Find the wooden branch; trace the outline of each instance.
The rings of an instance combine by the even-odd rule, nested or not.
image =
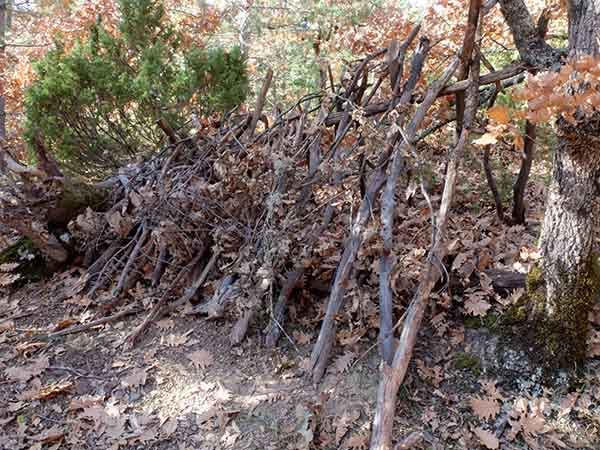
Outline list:
[[[225,309],[235,295],[239,291],[235,286],[236,277],[232,275],[228,275],[220,281],[217,289],[209,301],[197,304],[190,310],[185,313],[189,315],[198,314],[204,314],[208,316],[207,319],[217,319],[223,317]]]
[[[58,264],[63,264],[68,260],[69,252],[56,236],[48,231],[48,227],[44,221],[44,215],[45,211],[36,211],[40,215],[36,215],[29,211],[22,208],[4,208],[0,207],[0,224],[14,230],[19,234],[30,239],[33,244],[44,256]]]
[[[473,122],[478,103],[479,83],[479,59],[476,51],[473,60],[470,65],[470,73],[471,85],[468,90],[463,125],[458,141],[449,154],[446,177],[440,208],[434,223],[431,247],[428,253],[424,270],[416,293],[408,309],[398,345],[391,366],[384,361],[382,369],[382,378],[378,387],[376,412],[373,423],[370,450],[390,450],[392,446],[392,436],[395,407],[398,390],[405,376],[410,361],[420,325],[432,290],[442,273],[443,268],[442,261],[446,254],[445,237],[448,220],[448,215],[455,191],[455,187],[459,164],[469,135],[469,130]],[[475,33],[469,38],[475,40],[479,33]],[[477,3],[481,0],[470,0]]]
[[[370,176],[366,192],[356,217],[354,221],[339,264],[336,273],[325,317],[320,330],[319,336],[311,354],[310,369],[312,373],[313,381],[318,382],[324,373],[333,344],[335,333],[335,318],[342,304],[345,291],[345,287],[362,241],[362,233],[371,215],[371,210],[375,196],[385,181],[385,174],[386,162],[393,153],[396,141],[388,142],[387,147],[383,152],[377,167]],[[413,139],[428,110],[450,78],[458,66],[458,59],[454,59],[444,72],[441,77],[430,86],[424,99],[407,128],[407,135]]]
[[[43,137],[40,131],[36,131],[34,135],[34,147],[38,161],[38,169],[42,170],[49,177],[63,178],[65,176],[59,168],[58,164],[54,158],[49,154],[44,143]]]
[[[266,101],[266,97],[269,89],[272,82],[273,74],[273,70],[269,68],[257,99],[255,110],[253,113],[249,128],[249,139],[253,136],[260,117]]]
[[[125,344],[130,348],[134,346],[138,338],[145,330],[151,322],[162,316],[167,300],[174,286],[177,286],[184,276],[197,265],[203,255],[203,251],[195,256],[186,267],[179,271],[169,288],[164,291],[161,297],[141,324],[128,336],[120,344]]]
[[[166,266],[168,255],[168,246],[164,243],[160,243],[158,260],[155,267],[153,271],[152,278],[151,277],[152,282],[151,287],[155,288],[159,286],[161,278],[164,273]]]
[[[431,48],[429,39],[425,36],[422,36],[411,60],[411,68],[407,79],[400,90],[398,90],[398,100],[395,104],[400,107],[407,106],[410,102],[415,88],[419,79],[420,79],[426,58]]]
[[[177,135],[175,131],[167,121],[164,117],[160,117],[156,122],[159,128],[164,132],[168,139],[170,144],[174,146],[181,140]]]
[[[501,222],[506,223],[506,217],[504,213],[504,209],[502,201],[497,186],[494,174],[490,164],[490,145],[485,145],[482,163],[489,189],[492,194],[494,200],[496,212],[498,218]]]
[[[386,363],[391,365],[393,357],[394,347],[393,324],[394,320],[393,315],[393,296],[390,284],[390,277],[392,269],[393,260],[392,256],[396,185],[397,180],[405,168],[402,152],[398,150],[394,156],[385,189],[382,195],[381,206],[381,213],[382,229],[381,233],[383,241],[383,254],[380,260],[380,272],[379,276],[380,288],[380,334],[381,354],[383,359]]]
[[[335,209],[331,201],[325,209],[324,218],[322,224],[311,235],[306,246],[306,252],[301,259],[296,265],[293,271],[290,272],[285,282],[273,311],[271,320],[266,332],[265,346],[269,347],[274,347],[284,329],[287,306],[291,295],[304,276],[305,270],[303,260],[309,256],[307,252],[311,251],[315,244],[327,229],[333,217]],[[337,183],[339,176],[337,173],[333,175]]]
[[[120,312],[113,315],[95,320],[86,324],[76,326],[45,335],[39,336],[35,336],[35,339],[42,340],[47,340],[71,334],[82,332],[101,325],[117,321],[125,317],[142,311],[143,308],[133,307]]]
[[[122,243],[120,239],[115,239],[110,245],[94,262],[93,264],[88,267],[87,271],[88,277],[88,282],[86,283],[86,287],[90,283],[93,278],[97,276],[105,265],[114,255],[121,247]]]
[[[313,348],[311,356],[310,368],[314,382],[318,382],[324,373],[335,336],[335,317],[342,304],[345,292],[345,287],[349,278],[353,264],[361,244],[363,230],[371,216],[371,209],[377,193],[385,180],[384,166],[382,165],[371,175],[366,194],[363,199],[357,215],[354,221],[339,264],[336,273],[329,300],[325,317],[321,327],[318,339]]]
[[[511,78],[524,72],[525,68],[523,64],[519,63],[520,64],[514,64],[493,72],[481,76],[480,85],[492,84],[493,83]],[[440,95],[443,96],[457,93],[457,92],[466,90],[469,85],[469,80],[461,80],[445,88]]]
[[[412,143],[404,141],[402,146],[394,152],[390,172],[387,178],[386,186],[381,198],[381,213],[383,249],[381,260],[379,281],[380,289],[380,340],[382,357],[388,364],[392,363],[394,348],[393,323],[393,301],[390,283],[390,276],[392,269],[392,255],[396,184],[401,173],[405,170],[403,152]],[[421,74],[426,56],[430,48],[428,38],[422,38],[412,60],[410,74],[404,85],[398,104],[401,108],[408,105],[415,87]],[[400,117],[399,122],[403,126],[404,117]],[[412,140],[416,137],[413,135],[405,138]]]
[[[472,59],[472,55],[475,44],[475,37],[478,27],[481,5],[481,0],[470,0],[469,5],[467,24],[460,56],[461,63],[458,70],[457,79],[460,81],[467,79],[470,71],[470,66]],[[455,94],[456,124],[456,128],[458,135],[463,127],[464,116],[466,105],[465,106],[466,96],[465,91],[460,91]]]
[[[148,237],[150,230],[145,222],[141,224],[142,230],[141,235],[137,241],[122,271],[117,285],[112,293],[113,300],[119,297],[127,283],[128,279],[132,276],[133,271],[132,270],[133,265],[139,254],[142,247],[145,243]]]
[[[526,209],[524,199],[528,180],[534,157],[536,138],[536,124],[526,120],[524,138],[524,149],[522,157],[520,170],[516,181],[513,188],[513,199],[512,224],[524,224]]]
[[[245,309],[242,315],[236,322],[230,333],[229,340],[232,345],[237,345],[242,342],[245,337],[250,323],[256,312],[256,307],[251,307],[246,309]]]
[[[392,91],[397,91],[397,86],[399,86],[404,70],[404,60],[407,50],[418,34],[421,28],[420,24],[413,27],[406,39],[401,44],[398,40],[393,40],[388,48],[386,55],[386,61],[388,65],[388,69]]]
[[[194,281],[190,287],[186,288],[182,297],[169,305],[169,311],[172,311],[184,305],[192,299],[196,294],[198,290],[206,281],[206,280],[215,266],[218,259],[220,255],[220,250],[216,250],[213,254],[201,273]]]
[[[420,444],[424,439],[423,433],[419,432],[413,432],[408,435],[399,442],[394,448],[394,450],[407,450],[412,448]]]
[[[281,334],[282,329],[285,324],[287,306],[289,299],[301,280],[303,275],[303,270],[295,270],[290,272],[289,272],[279,295],[278,300],[272,312],[272,316],[265,339],[265,345],[267,348],[271,348],[275,346]]]
[[[40,178],[45,178],[46,174],[42,170],[35,168],[28,167],[24,165],[19,162],[7,151],[1,148],[0,149],[0,171],[7,174],[9,173],[13,173],[20,176],[32,176]]]
[[[420,280],[418,289],[409,307],[396,351],[391,366],[385,362],[383,363],[382,378],[378,387],[376,413],[374,419],[370,450],[388,450],[392,448],[391,441],[394,415],[397,393],[406,373],[411,358],[417,335],[427,304],[429,296],[443,269],[441,264],[446,252],[442,237],[445,233],[448,219],[448,213],[454,192],[454,185],[457,173],[457,165],[456,158],[461,156],[469,133],[464,129],[449,162],[441,207],[437,216],[437,222],[434,242],[428,254],[426,266]]]

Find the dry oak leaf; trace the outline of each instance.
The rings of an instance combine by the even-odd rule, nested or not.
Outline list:
[[[19,267],[20,263],[3,263],[5,264],[0,264],[0,272],[11,272],[17,268]]]
[[[163,339],[161,339],[167,346],[171,347],[175,347],[185,345],[189,338],[189,335],[183,334],[185,335],[180,335],[170,334]]]
[[[0,333],[11,330],[15,328],[15,325],[13,320],[6,320],[2,322],[0,322]]]
[[[34,439],[44,444],[48,444],[59,441],[62,441],[65,436],[65,431],[58,426],[55,426],[51,428],[43,431],[39,434],[31,437]]]
[[[74,384],[70,381],[66,380],[64,381],[58,382],[44,387],[39,390],[35,395],[34,393],[33,399],[40,400],[48,400],[56,397],[61,394],[70,392],[72,389]]]
[[[484,146],[493,144],[497,142],[497,135],[488,132],[483,135],[479,138],[473,141],[474,144]]]
[[[496,381],[490,380],[485,380],[481,382],[481,384],[484,390],[488,395],[491,400],[496,400],[501,402],[505,399],[496,386]]]
[[[484,300],[478,295],[473,295],[465,300],[464,306],[467,312],[472,315],[477,316],[484,316],[491,307],[490,303]]]
[[[163,330],[172,329],[175,327],[175,322],[171,319],[163,319],[156,322],[155,323],[159,328]]]
[[[192,362],[192,364],[198,368],[206,369],[208,367],[213,364],[214,360],[213,355],[209,352],[205,350],[201,350],[199,351],[195,351],[188,354],[187,356]]]
[[[49,367],[49,361],[48,357],[41,357],[30,365],[17,367],[10,367],[5,370],[6,375],[9,379],[21,382],[25,382],[35,376],[40,374]]]
[[[341,441],[348,431],[351,425],[358,420],[360,416],[360,412],[357,410],[353,410],[355,411],[347,412],[347,411],[340,417],[335,420],[336,424],[335,435],[335,442],[338,446]]]
[[[12,284],[18,280],[22,276],[18,273],[14,274],[2,273],[0,275],[0,287],[3,287],[8,286]]]
[[[348,369],[355,358],[355,354],[351,352],[346,352],[336,360],[335,366],[338,373],[342,373]]]
[[[143,385],[146,383],[147,374],[146,370],[142,368],[137,368],[139,369],[134,369],[131,373],[122,380],[121,383],[124,387],[133,388]]]
[[[491,398],[480,398],[479,396],[470,399],[470,405],[476,415],[483,420],[492,419],[496,417],[500,410],[500,406],[498,402]]]
[[[487,110],[487,115],[493,119],[497,122],[503,124],[508,124],[510,121],[509,111],[508,108],[500,105],[497,105]]]
[[[479,427],[477,427],[472,430],[480,440],[483,445],[488,449],[494,450],[499,448],[499,441],[497,437],[492,433]]]
[[[312,336],[313,335],[298,331],[294,331],[293,333],[293,337],[296,342],[300,345],[305,345],[310,343],[312,339]]]
[[[344,449],[351,450],[367,450],[369,443],[369,435],[367,434],[358,433],[353,435],[345,442]]]

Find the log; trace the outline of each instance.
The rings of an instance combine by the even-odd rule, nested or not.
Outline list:
[[[103,189],[76,179],[60,178],[62,179],[52,179],[43,183],[36,184],[14,185],[7,187],[12,190],[13,198],[19,200],[15,205],[10,198],[0,198],[0,224],[15,231],[24,237],[29,238],[35,247],[49,260],[59,264],[65,263],[70,255],[69,249],[57,238],[57,234],[63,232],[66,228],[67,224],[87,207],[96,209],[102,206],[108,198],[109,193],[107,189]]]
[[[491,279],[494,290],[500,293],[504,293],[526,287],[527,278],[527,274],[516,272],[493,269],[483,271]]]

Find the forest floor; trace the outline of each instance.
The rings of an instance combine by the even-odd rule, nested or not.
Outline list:
[[[379,375],[379,360],[375,326],[365,324],[374,306],[351,301],[339,325],[338,351],[321,383],[313,385],[303,371],[319,329],[319,307],[298,305],[278,348],[271,350],[261,346],[261,331],[267,323],[255,323],[246,340],[233,348],[227,338],[233,323],[226,319],[211,320],[178,313],[154,323],[133,350],[121,345],[124,338],[144,319],[144,313],[82,332],[45,341],[40,335],[91,320],[98,308],[86,298],[71,294],[80,274],[76,267],[47,279],[0,295],[0,449],[245,449],[284,450],[301,449],[367,449]],[[497,321],[523,292],[504,297],[491,295],[484,279],[479,287],[467,289],[459,295],[439,295],[421,330],[409,373],[400,390],[394,431],[397,439],[415,431],[423,433],[422,449],[600,449],[600,364],[592,358],[578,376],[558,372],[546,380],[522,339],[503,332]],[[534,174],[528,197],[530,207],[528,227],[510,227],[500,224],[491,209],[477,161],[472,162],[473,177],[464,177],[455,207],[455,229],[467,230],[451,268],[455,272],[470,275],[477,267],[525,267],[535,256],[534,245],[539,228],[544,195],[544,171]],[[141,292],[133,296],[148,308],[152,301]],[[425,253],[418,245],[412,251],[415,259]],[[376,301],[376,288],[364,301]],[[512,167],[514,161],[501,161],[500,166]],[[404,246],[414,245],[408,232]],[[324,303],[326,298],[311,301]]]

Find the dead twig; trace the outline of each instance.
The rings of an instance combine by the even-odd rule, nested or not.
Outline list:
[[[45,335],[35,336],[35,340],[51,340],[63,336],[77,333],[89,330],[98,326],[114,322],[136,313],[143,311],[143,308],[137,307],[134,307],[127,309],[113,315],[95,320],[86,324],[76,326],[72,327]]]

